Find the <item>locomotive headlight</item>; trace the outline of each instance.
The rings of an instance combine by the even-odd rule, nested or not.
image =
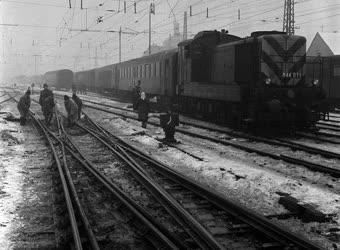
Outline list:
[[[266,78],[265,83],[267,85],[269,85],[271,82],[271,78]]]
[[[317,79],[316,78],[313,82],[313,85],[316,86],[319,84],[319,80]]]

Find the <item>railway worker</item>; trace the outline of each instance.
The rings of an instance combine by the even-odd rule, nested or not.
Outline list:
[[[138,80],[137,84],[134,88],[132,92],[132,94],[133,110],[137,110],[138,103],[141,97],[141,82],[142,81]]]
[[[75,103],[76,103],[78,110],[78,120],[82,119],[81,118],[82,102],[80,98],[76,95],[76,91],[77,90],[73,89],[73,93],[72,98]]]
[[[30,96],[31,94],[31,92],[29,88],[25,93],[20,99],[17,105],[18,110],[20,114],[20,125],[22,125],[22,126],[26,124],[27,114],[28,114],[31,102]]]
[[[78,109],[77,105],[69,96],[65,95],[64,96],[64,100],[65,108],[67,112],[68,116],[68,126],[70,127],[74,126],[75,123],[78,119]]]
[[[44,82],[43,87],[44,89],[41,91],[39,101],[40,106],[41,104],[42,109],[45,119],[47,125],[49,126],[51,123],[51,122],[53,115],[53,110],[55,103],[54,104],[54,99],[53,92],[49,89],[47,84],[45,83]]]
[[[174,105],[170,106],[172,107],[168,107],[167,112],[160,115],[160,122],[165,134],[165,139],[164,137],[163,141],[172,143],[176,141],[174,137],[175,133],[175,127],[179,125],[179,116],[177,111],[177,107]]]
[[[138,101],[137,104],[138,114],[138,118],[142,123],[142,127],[146,129],[148,117],[148,114],[150,110],[150,106],[149,101],[146,97],[146,96],[145,92],[141,92],[141,97]]]

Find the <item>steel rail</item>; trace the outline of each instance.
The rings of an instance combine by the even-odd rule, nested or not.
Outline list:
[[[192,132],[180,128],[176,128],[177,132],[194,137],[210,141],[216,143],[228,146],[243,150],[247,152],[251,152],[277,160],[282,160],[288,163],[298,164],[310,169],[324,173],[329,174],[335,177],[340,177],[340,169],[336,169],[309,161],[295,158],[284,154],[277,154],[255,149],[255,148],[239,144],[229,141],[218,139],[213,137]],[[314,154],[318,154],[324,157],[331,158],[340,159],[340,154],[333,152],[321,149],[316,148],[299,143],[290,141],[285,139],[280,139],[278,138],[274,140],[251,135],[247,135],[240,132],[229,132],[222,130],[215,130],[215,131],[224,133],[233,136],[237,136],[248,139],[270,144],[271,145],[281,146],[290,148],[294,150],[300,150],[309,153]],[[121,116],[135,120],[139,120],[132,116],[114,112],[109,110],[91,106],[92,105],[83,105],[90,108]],[[160,125],[155,122],[148,121],[148,125],[149,124],[159,127]]]
[[[9,98],[4,100],[0,102],[0,104],[4,103],[11,100],[12,98],[11,97]]]
[[[247,135],[240,132],[227,131],[220,129],[209,129],[218,132],[224,133],[231,136],[236,136],[248,139],[266,143],[272,145],[288,147],[294,150],[300,150],[304,151],[308,153],[317,154],[329,158],[333,158],[340,159],[340,154],[320,149],[294,142],[284,139],[272,139],[255,136],[251,135]],[[233,143],[211,137],[212,136],[207,136],[188,131],[184,129],[176,128],[176,131],[180,133],[199,138],[212,141],[213,142],[231,146],[237,147],[241,149],[238,144]],[[92,105],[83,105],[90,108],[94,109],[124,117],[135,120],[139,120],[137,118],[130,115],[127,115],[98,107],[90,106]],[[148,121],[148,124],[159,127],[160,126],[157,122]],[[203,128],[208,129],[207,127],[199,125],[198,126],[194,125],[194,126]],[[307,160],[305,166],[308,167],[309,163]],[[268,154],[269,158],[275,154]],[[251,152],[250,147],[248,147],[248,152]],[[188,124],[190,123],[182,122],[184,124]],[[255,148],[253,152],[257,153]],[[246,148],[244,145],[244,149]]]
[[[319,132],[311,133],[297,132],[296,135],[307,138],[308,139],[313,139],[318,141],[323,142],[334,144],[340,144],[340,141],[335,138],[340,138],[340,135],[325,133],[326,132],[321,132],[317,131]],[[323,136],[324,137],[319,137],[319,136]]]
[[[45,125],[39,120],[36,118],[34,113],[31,110],[29,113],[32,118],[41,130],[45,136],[49,144],[54,156],[54,158],[57,164],[59,175],[61,179],[68,211],[70,219],[73,237],[75,244],[76,249],[79,250],[83,249],[75,216],[74,210],[71,199],[70,193],[67,185],[68,184],[71,190],[72,197],[75,202],[86,232],[88,234],[91,246],[93,250],[99,250],[99,247],[95,237],[90,227],[89,228],[88,220],[85,215],[83,210],[79,202],[79,199],[76,192],[72,180],[70,183],[70,177],[67,165],[65,151],[63,144],[51,131],[47,129]],[[50,138],[49,134],[58,142],[62,149],[62,154],[64,169],[62,169],[60,161],[55,149],[55,147]],[[15,101],[18,102],[14,97],[10,97]],[[63,170],[66,172],[66,178],[65,178]],[[67,184],[66,183],[65,179],[67,180]]]
[[[184,125],[188,125],[212,131],[226,134],[230,136],[235,136],[243,138],[257,141],[267,143],[271,145],[283,146],[288,147],[294,150],[301,150],[309,153],[316,154],[320,154],[321,156],[340,159],[340,154],[335,153],[315,148],[298,143],[290,141],[286,139],[277,139],[267,138],[246,134],[241,132],[224,130],[224,129],[215,128],[211,128],[207,126],[193,123],[191,122],[187,122],[181,121],[180,123]],[[139,120],[133,116],[115,112],[110,110],[99,108],[101,107],[96,107],[89,105],[84,104],[84,106],[90,108],[102,111],[135,120]],[[87,102],[92,103],[97,105],[111,108],[130,112],[135,113],[134,111],[125,108],[115,107],[107,104],[103,104],[91,101],[85,100]],[[175,128],[178,132],[192,136],[196,135],[196,137],[200,137],[200,135],[191,132],[180,128]],[[330,140],[326,139],[318,138],[320,140],[324,140],[325,142],[336,143],[336,144],[340,142]],[[148,121],[148,124],[159,127],[160,126],[157,122]],[[319,135],[327,135],[322,133],[321,131]],[[212,137],[206,137],[201,139],[207,139]]]
[[[231,146],[243,150],[247,152],[253,152],[263,156],[269,157],[278,160],[282,160],[291,163],[301,165],[312,170],[315,170],[320,172],[329,174],[335,177],[340,177],[340,169],[336,169],[320,164],[316,164],[313,162],[295,158],[287,155],[278,153],[278,154],[267,152],[260,150],[247,146],[239,144],[229,141],[219,139],[209,136],[196,133],[185,130],[186,129],[177,128],[176,131],[190,136],[211,141],[217,143],[224,145]],[[242,133],[236,132],[232,132],[231,135],[238,136],[252,140],[256,140],[273,145],[282,146],[290,148],[296,150],[301,150],[309,153],[316,154],[330,158],[340,159],[340,154],[320,149],[315,148],[298,143],[288,141],[284,139],[279,139],[273,140],[250,135],[242,135]],[[152,122],[147,122],[155,126],[159,126],[159,124]],[[136,120],[138,119],[130,116],[124,116]],[[106,112],[110,112],[110,111],[103,109],[97,108]]]
[[[106,177],[96,169],[92,162],[87,159],[87,158],[74,143],[68,135],[61,124],[61,128],[65,137],[68,142],[64,142],[66,146],[66,150],[93,175],[116,197],[131,211],[134,215],[156,235],[169,249],[184,249],[184,245],[169,232],[165,227],[161,225],[157,222],[141,207],[137,204],[122,191]],[[77,155],[79,153],[80,157]]]
[[[198,245],[204,249],[224,249],[208,231],[187,211],[171,196],[158,184],[153,181],[139,165],[139,164],[132,159],[124,150],[117,145],[117,149],[114,148],[96,134],[82,125],[78,124],[79,128],[80,127],[92,135],[97,139],[129,166],[133,171],[135,178],[153,195],[155,199],[159,201],[164,207],[173,217],[177,222],[183,226],[187,233],[191,235]]]
[[[136,157],[144,160],[151,164],[156,171],[169,178],[178,184],[183,186],[190,190],[199,196],[208,200],[221,209],[236,217],[253,228],[282,244],[288,246],[292,243],[297,246],[303,249],[323,249],[305,238],[294,234],[283,228],[279,225],[270,221],[263,216],[256,213],[241,205],[234,201],[225,198],[210,188],[196,182],[190,178],[179,173],[160,162],[128,143],[123,139],[116,136],[90,119],[90,121],[105,137],[108,143],[117,144],[117,143],[128,152]],[[114,141],[108,137],[114,138]]]
[[[328,123],[326,122],[318,122],[317,126],[318,125],[329,126],[329,127],[336,128],[340,128],[340,125]]]
[[[58,170],[61,181],[67,206],[67,208],[70,220],[75,247],[78,250],[83,250],[82,245],[76,220],[75,212],[72,203],[71,197],[69,191],[69,190],[60,161],[55,148],[45,127],[42,123],[42,122],[35,118],[34,114],[32,112],[31,116],[38,125],[42,131],[45,136],[45,137],[48,142],[53,153],[54,158],[57,165]]]
[[[97,241],[95,234],[94,234],[89,221],[83,208],[79,199],[73,180],[70,172],[68,166],[66,159],[65,148],[64,143],[50,131],[48,130],[49,134],[54,137],[55,140],[58,141],[62,151],[63,161],[64,170],[66,174],[66,178],[73,197],[73,200],[76,206],[83,224],[85,230],[91,245],[92,249],[93,250],[99,250],[100,248]],[[59,135],[62,136],[61,131],[62,133],[62,126],[58,117],[57,115],[56,117],[59,133]]]
[[[318,125],[316,126],[320,129],[322,129],[338,132],[340,132],[340,126],[337,128],[331,127],[327,127],[327,125]]]

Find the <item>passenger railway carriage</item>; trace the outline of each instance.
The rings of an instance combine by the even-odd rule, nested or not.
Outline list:
[[[61,69],[63,70],[52,71],[46,72],[44,75],[44,79],[47,84],[51,86],[53,86],[59,89],[62,89],[67,90],[71,88],[73,81],[73,73],[71,70],[65,69]]]
[[[285,33],[275,31],[253,32],[250,37],[242,38],[231,35],[224,31],[204,31],[199,33],[192,39],[181,42],[176,49],[163,52],[87,71],[78,72],[74,73],[74,81],[78,88],[124,96],[128,96],[136,83],[140,79],[142,89],[151,97],[157,96],[158,102],[162,107],[167,106],[171,103],[177,103],[181,112],[188,113],[195,116],[238,126],[243,123],[259,124],[263,123],[308,126],[314,123],[318,118],[317,108],[321,90],[320,86],[306,82],[306,41],[304,37],[298,36],[289,36]]]
[[[309,61],[314,63],[307,64],[307,71],[308,81],[312,82],[314,81],[322,86],[324,94],[331,109],[340,108],[340,55],[324,57],[317,57],[309,58]]]
[[[95,71],[93,70],[89,70],[87,71],[82,71],[74,73],[73,85],[79,89],[87,90],[92,91],[98,91],[95,86]]]

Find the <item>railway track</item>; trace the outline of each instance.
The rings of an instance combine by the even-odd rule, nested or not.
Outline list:
[[[318,122],[317,126],[326,127],[328,129],[333,128],[331,129],[336,129],[336,131],[340,130],[340,125],[329,123],[321,121],[319,122]]]
[[[265,218],[221,197],[212,191],[193,182],[185,177],[180,175],[114,136],[89,119],[88,123],[79,126],[84,131],[93,138],[86,143],[79,138],[82,133],[76,132],[71,136],[72,130],[66,132],[60,124],[59,133],[64,136],[59,137],[45,128],[45,132],[49,137],[51,147],[59,144],[59,149],[55,150],[57,157],[63,156],[61,165],[72,156],[74,161],[69,164],[74,167],[76,161],[88,169],[92,166],[92,173],[107,179],[106,186],[111,186],[115,184],[108,184],[109,178],[116,178],[116,172],[107,177],[107,169],[94,166],[104,162],[90,155],[94,139],[101,143],[101,153],[103,144],[111,154],[120,155],[128,161],[124,162],[132,168],[134,166],[133,174],[140,184],[145,186],[153,196],[163,207],[170,206],[172,210],[169,214],[176,215],[181,209],[186,218],[173,219],[185,229],[170,232],[167,239],[178,248],[183,247],[177,242],[183,242],[185,248],[220,249],[231,247],[235,249],[270,248],[281,249],[285,247],[301,249],[321,249],[307,240],[296,235],[291,234]],[[80,169],[76,167],[64,172],[66,183],[73,181],[68,176],[73,174],[76,178],[81,180],[89,178]],[[87,154],[81,153],[80,145],[86,146],[82,149]],[[178,232],[182,238],[175,240]],[[78,189],[77,184],[70,190]],[[187,222],[188,218],[192,218],[192,222]],[[66,157],[66,150],[71,156]],[[170,199],[164,202],[165,197]],[[83,221],[84,226],[89,224]],[[107,159],[112,162],[112,157]],[[78,238],[74,236],[76,243]],[[149,183],[151,176],[153,180]],[[158,229],[160,223],[156,224]],[[74,194],[68,196],[72,198]]]
[[[172,199],[175,204],[185,210],[186,214],[202,226],[211,236],[218,243],[224,248],[240,249],[263,248],[281,248],[290,244],[288,238],[279,240],[280,236],[274,234],[286,234],[288,231],[280,232],[278,225],[273,224],[268,220],[254,213],[249,210],[223,198],[214,192],[175,172],[166,166],[139,151],[108,132],[87,117],[87,124],[78,124],[81,128],[106,145],[106,147],[117,154],[117,151],[130,159],[137,169],[132,171],[139,172],[150,179],[161,193],[156,193],[155,198],[159,197],[162,193]],[[141,183],[145,183],[137,173],[133,174]],[[307,245],[298,243],[298,247],[306,247]],[[308,247],[317,247],[312,244]]]
[[[313,139],[324,142],[332,143],[336,144],[340,144],[340,140],[336,140],[332,138],[340,138],[340,135],[336,135],[328,133],[316,131],[314,133],[298,132],[297,131],[296,135]],[[119,110],[126,112],[135,113],[135,112],[130,109],[114,106],[106,104],[100,103],[94,101],[86,100],[83,99],[83,103],[84,102],[109,108]],[[205,129],[208,129],[213,130],[207,126],[201,126],[193,122],[185,122],[181,121],[180,123],[186,125],[193,126]],[[219,130],[215,128],[214,130],[218,132],[226,132],[226,130]],[[92,108],[93,106],[84,104],[87,108],[88,107]]]
[[[50,147],[57,166],[62,185],[62,191],[64,195],[68,213],[68,219],[71,226],[73,238],[73,242],[67,242],[69,248],[78,249],[88,249],[89,245],[93,249],[184,249],[183,244],[170,233],[150,215],[142,208],[117,188],[110,180],[94,169],[93,165],[80,157],[74,149],[71,142],[64,142],[66,135],[62,125],[58,120],[58,133],[54,132],[47,128],[41,120],[40,121],[32,111],[30,114],[37,126],[43,133]]]
[[[232,137],[237,137],[246,139],[249,141],[254,141],[275,146],[288,148],[294,151],[301,151],[310,154],[311,159],[316,154],[328,158],[333,158],[340,161],[340,154],[312,147],[285,139],[276,139],[260,137],[226,129],[211,128],[203,125],[194,124],[189,122],[180,122],[184,125],[188,125],[209,130],[227,135],[228,137],[222,139],[200,133],[193,132],[184,128],[176,128],[177,132],[194,137],[233,147],[250,152],[256,153],[262,156],[266,156],[274,159],[283,161],[294,164],[301,165],[314,171],[318,171],[324,173],[329,174],[335,177],[340,177],[340,168],[329,167],[320,163],[315,163],[314,161],[310,161],[292,156],[289,154],[284,154],[268,151],[260,150],[255,147],[251,147],[244,142],[237,142],[231,141]],[[138,120],[135,116],[124,113],[114,111],[92,105],[84,104],[85,107],[98,110],[120,116],[134,120]],[[159,126],[159,123],[148,121],[148,123],[155,126]],[[131,110],[122,108],[117,108],[121,110],[132,112]],[[109,105],[103,104],[102,106],[113,108]]]
[[[269,157],[273,159],[280,160],[293,164],[300,165],[312,170],[328,174],[334,177],[340,177],[340,168],[336,167],[331,167],[311,160],[311,161],[306,160],[299,157],[294,157],[294,151],[302,151],[309,154],[311,159],[315,155],[319,155],[323,157],[337,159],[335,160],[340,160],[340,154],[326,150],[321,149],[305,145],[301,143],[295,142],[285,139],[275,138],[277,139],[255,136],[241,132],[233,131],[227,129],[211,128],[207,126],[197,124],[190,122],[182,122],[180,124],[192,126],[224,134],[228,136],[222,139],[207,135],[190,131],[184,128],[176,128],[176,131],[183,134],[221,144],[234,147],[245,151],[260,154],[258,155]],[[260,150],[255,147],[248,146],[246,142],[234,142],[230,140],[234,137],[237,137],[246,139],[251,142],[257,142],[275,146],[288,148],[293,151],[291,154],[286,154],[276,153],[269,150],[269,151]],[[114,111],[92,105],[84,104],[84,106],[93,109],[135,120],[139,120],[135,116],[124,113]],[[134,112],[128,109],[117,107],[113,107],[110,105],[87,101],[88,102],[106,107],[134,113]],[[160,126],[158,122],[148,121],[149,124],[156,126]],[[336,142],[333,140],[328,140],[333,143]],[[34,98],[33,101],[37,102]],[[62,95],[56,95],[60,97]]]

